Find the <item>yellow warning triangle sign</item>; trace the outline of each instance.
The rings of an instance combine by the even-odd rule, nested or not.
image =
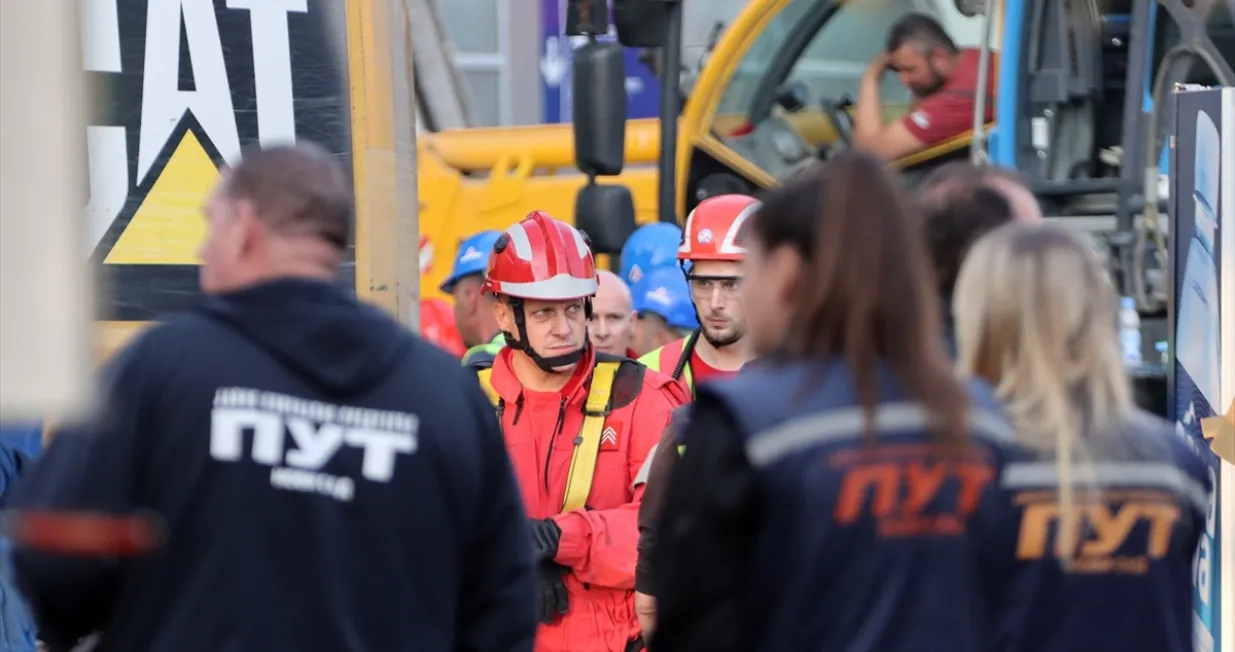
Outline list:
[[[170,265],[194,265],[200,263],[197,252],[207,230],[201,207],[219,175],[218,169],[195,135],[190,131],[185,134],[142,203],[105,259],[105,264]]]

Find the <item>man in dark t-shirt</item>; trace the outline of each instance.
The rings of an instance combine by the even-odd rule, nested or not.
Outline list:
[[[854,145],[890,161],[916,153],[961,134],[972,128],[980,66],[980,52],[975,49],[959,49],[938,22],[927,14],[909,13],[899,19],[890,30],[885,50],[871,60],[860,82],[859,96],[854,113]],[[910,112],[901,118],[884,123],[879,86],[881,76],[889,71],[895,72],[901,81],[915,96]],[[989,122],[994,115],[993,82],[984,88],[988,95],[984,121]],[[995,65],[988,65],[988,80],[993,80]]]

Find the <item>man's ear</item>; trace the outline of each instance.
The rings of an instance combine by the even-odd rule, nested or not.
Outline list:
[[[261,243],[270,236],[269,227],[260,219],[251,202],[243,200],[238,200],[235,205],[234,219],[238,222],[236,226],[239,230],[241,254],[249,255],[258,248]]]
[[[936,46],[931,49],[929,55],[930,61],[935,67],[939,67],[948,63],[952,60],[951,54],[943,47]]]
[[[513,333],[517,331],[512,308],[505,302],[500,300],[492,301],[492,308],[494,316],[500,330],[504,332]]]
[[[776,275],[784,279],[780,287],[780,300],[787,304],[794,304],[798,301],[803,278],[805,262],[794,248],[787,246],[781,246],[769,256],[769,262]]]
[[[467,278],[456,284],[455,290],[456,294],[456,301],[467,307],[469,312],[477,309],[477,302],[480,286],[469,282]]]

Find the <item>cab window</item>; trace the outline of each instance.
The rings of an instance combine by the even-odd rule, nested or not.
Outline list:
[[[889,29],[903,15],[913,11],[931,14],[943,24],[959,47],[979,47],[981,38],[981,17],[963,17],[952,0],[850,0],[843,2],[821,2],[817,0],[793,0],[774,18],[746,52],[722,95],[711,131],[734,151],[778,179],[811,160],[836,137],[821,105],[856,100],[860,79],[869,61],[884,47]],[[893,74],[882,77],[881,96],[888,119],[906,113],[912,97]]]

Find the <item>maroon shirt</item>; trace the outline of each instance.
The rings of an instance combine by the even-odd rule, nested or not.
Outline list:
[[[980,60],[980,51],[976,49],[962,49],[959,53],[951,77],[939,90],[917,101],[912,110],[901,119],[909,133],[929,147],[964,133],[972,128]],[[985,110],[985,122],[993,121],[994,109],[993,97],[996,62],[992,54],[988,66],[988,77],[992,82],[987,86],[988,98]]]

